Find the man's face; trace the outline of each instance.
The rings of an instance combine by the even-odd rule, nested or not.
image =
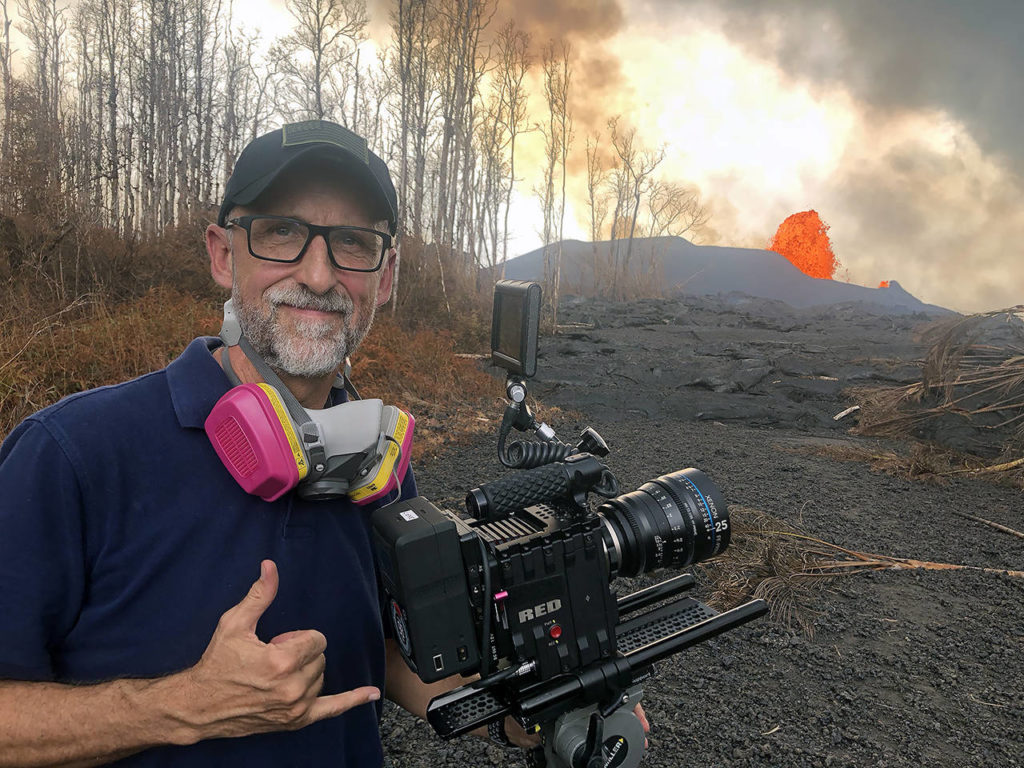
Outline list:
[[[359,273],[337,269],[331,264],[323,237],[315,237],[299,262],[292,264],[270,262],[254,258],[248,251],[245,231],[235,226],[227,230],[212,226],[206,235],[213,274],[218,283],[231,289],[233,304],[243,331],[259,355],[273,368],[296,377],[315,378],[333,374],[362,341],[371,326],[376,309],[390,297],[394,251],[389,252],[381,269],[373,273]],[[373,220],[365,204],[366,195],[338,183],[337,176],[325,177],[322,169],[300,167],[289,171],[249,207],[236,207],[227,218],[250,214],[282,215],[321,225],[353,225],[387,231],[386,223]]]

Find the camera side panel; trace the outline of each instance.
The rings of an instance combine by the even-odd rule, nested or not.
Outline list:
[[[616,606],[609,590],[607,563],[595,517],[569,525],[554,536],[515,544],[499,552],[499,565],[496,579],[509,594],[500,607],[502,614],[501,625],[506,631],[498,643],[514,658],[536,660],[538,678],[542,680],[577,670],[599,660],[611,657],[615,651]]]

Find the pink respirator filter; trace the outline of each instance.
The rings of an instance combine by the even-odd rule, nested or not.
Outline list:
[[[235,479],[246,492],[272,502],[297,485],[307,471],[305,460],[296,440],[294,447],[289,440],[289,433],[294,439],[294,431],[290,422],[286,426],[266,391],[257,384],[248,383],[234,387],[221,397],[204,423],[205,429],[217,454]]]
[[[394,444],[390,444],[382,460],[380,469],[388,473],[386,480],[381,488],[365,496],[356,489],[349,494],[353,502],[361,506],[381,499],[394,491],[398,486],[399,478],[404,478],[410,464],[412,439],[416,420],[410,413],[394,408],[393,410],[398,414],[394,424],[388,424],[385,429],[397,443],[400,450],[395,457]],[[404,434],[399,434],[404,427]]]

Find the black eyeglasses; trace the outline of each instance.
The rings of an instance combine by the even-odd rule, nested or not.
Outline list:
[[[249,253],[258,259],[282,263],[294,263],[302,258],[315,236],[322,236],[325,241],[330,262],[337,269],[358,272],[373,272],[380,269],[387,251],[391,247],[392,239],[389,234],[372,229],[347,225],[331,226],[314,225],[294,218],[263,215],[235,217],[227,222],[227,226],[236,226],[246,231]]]

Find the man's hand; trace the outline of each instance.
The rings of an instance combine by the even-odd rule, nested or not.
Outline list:
[[[183,696],[182,716],[193,729],[195,740],[245,735],[268,731],[295,730],[320,720],[339,715],[351,708],[379,699],[380,691],[374,687],[363,687],[347,692],[319,697],[324,680],[326,637],[316,630],[297,630],[278,635],[265,644],[255,634],[257,623],[276,596],[279,581],[275,562],[266,560],[261,563],[261,575],[241,602],[222,615],[205,652],[197,664],[182,674]]]
[[[638,718],[641,723],[645,737],[645,750],[650,746],[646,736],[650,731],[651,727],[648,719],[642,705],[638,702],[635,706],[633,711],[635,716]]]
[[[204,739],[300,728],[379,698],[379,689],[370,686],[330,696],[319,696],[324,673],[326,640],[321,633],[311,630],[287,632],[263,644],[255,634],[257,623],[276,595],[279,579],[274,562],[263,561],[260,578],[240,603],[224,613],[202,658],[193,668],[165,677],[150,679],[120,679],[93,685],[68,685],[56,683],[0,681],[0,766],[60,766],[86,768],[128,756],[150,747],[172,744],[185,745]]]

